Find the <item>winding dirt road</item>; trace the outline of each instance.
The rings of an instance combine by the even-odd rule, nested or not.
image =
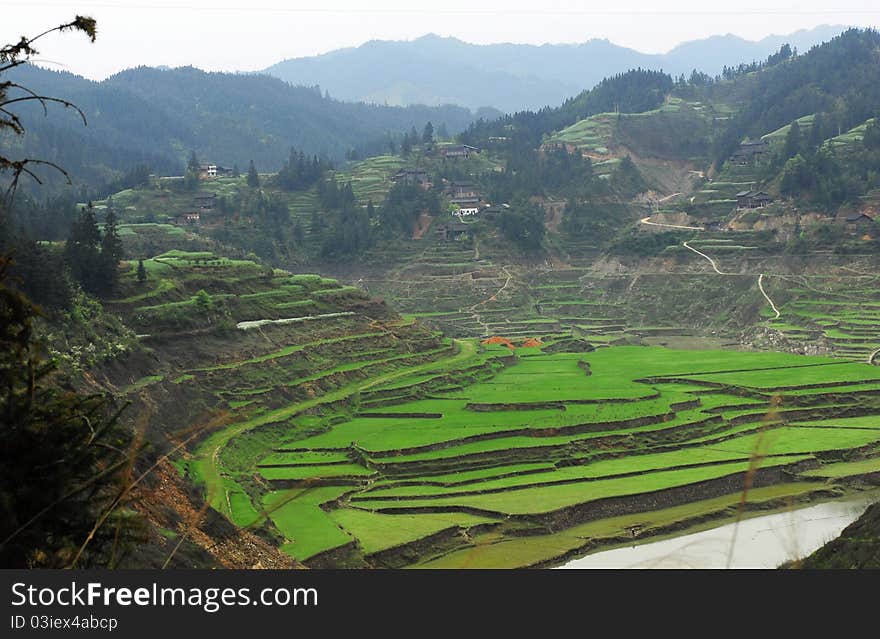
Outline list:
[[[763,287],[763,282],[764,274],[760,273],[758,280],[758,286],[762,294],[770,305],[775,314],[774,319],[778,319],[781,315],[780,312],[770,297],[768,296]]]
[[[654,222],[650,221],[650,216],[640,219],[640,223],[646,225],[662,227],[678,229],[691,230],[697,230],[701,231],[706,230],[702,227],[698,227],[679,225],[674,225],[659,223]]]
[[[478,307],[486,305],[489,301],[495,301],[500,294],[506,289],[512,280],[513,276],[509,271],[507,266],[503,266],[501,270],[503,271],[507,278],[503,285],[492,295],[488,298],[482,301],[477,303],[466,309],[460,310],[460,312],[472,312],[472,318],[483,328],[485,337],[489,335],[489,325],[483,321],[478,310]]]
[[[683,244],[684,247],[708,260],[715,272],[720,275],[735,275],[732,273],[728,273],[724,272],[719,269],[715,260],[704,253],[690,246],[686,240]]]
[[[728,273],[721,270],[713,258],[689,245],[688,241],[683,241],[683,247],[693,252],[707,260],[710,264],[715,272],[720,275],[739,275],[735,273]],[[695,230],[704,231],[705,229],[701,227],[697,227],[678,225],[674,225],[652,222],[651,223],[650,216],[640,220],[640,223],[647,225],[678,229]],[[781,315],[779,310],[764,289],[763,284],[764,273],[760,273],[758,277],[758,287],[762,295],[770,305],[775,315],[774,319],[778,319]]]

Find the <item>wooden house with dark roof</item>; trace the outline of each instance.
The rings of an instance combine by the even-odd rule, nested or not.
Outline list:
[[[467,159],[472,155],[480,153],[480,148],[467,145],[454,145],[441,148],[441,154],[447,158],[462,158]]]
[[[481,199],[477,196],[465,196],[463,197],[456,197],[450,198],[450,202],[455,205],[460,206],[479,206]]]
[[[479,191],[477,186],[471,182],[453,182],[450,188],[451,195],[455,198],[479,197]]]
[[[455,221],[440,225],[435,229],[435,234],[438,239],[444,241],[448,241],[460,239],[469,236],[471,230],[469,225],[460,221]]]
[[[426,171],[422,169],[412,168],[402,168],[389,179],[395,183],[401,183],[412,185],[426,186],[428,182],[428,176]]]
[[[766,141],[762,139],[747,139],[740,144],[739,148],[735,150],[729,158],[732,163],[739,165],[745,166],[753,164],[755,160],[768,151],[768,145]]]
[[[736,193],[737,209],[752,209],[763,208],[773,202],[773,198],[768,194],[762,191],[747,190]]]
[[[496,219],[505,213],[510,210],[510,205],[505,203],[499,205],[497,204],[491,205],[483,209],[480,213],[481,217],[485,217],[487,219]]]
[[[209,210],[213,209],[216,201],[216,193],[200,192],[195,195],[194,200],[194,205],[197,210]]]
[[[874,237],[877,235],[877,225],[874,218],[864,213],[857,213],[846,216],[845,221],[847,231],[852,234],[857,235],[868,235]]]

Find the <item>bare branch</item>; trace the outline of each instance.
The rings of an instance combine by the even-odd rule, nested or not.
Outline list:
[[[85,115],[81,109],[72,103],[66,100],[58,98],[36,95],[38,96],[26,96],[12,99],[0,102],[0,106],[4,107],[10,104],[27,101],[38,100],[42,103],[45,111],[45,102],[51,102],[58,103],[68,108],[71,108],[78,112],[84,123],[87,127],[87,121]]]
[[[0,172],[6,171],[11,169],[13,176],[10,184],[6,191],[6,196],[10,199],[14,197],[21,174],[27,174],[39,184],[43,184],[42,180],[31,170],[26,166],[29,164],[38,164],[50,166],[60,172],[64,177],[68,185],[73,185],[72,181],[68,172],[58,165],[50,161],[28,158],[21,160],[9,160],[0,156]]]
[[[7,82],[0,85],[0,96],[7,90],[11,88],[17,88],[27,93],[40,101],[44,111],[44,116],[48,116],[48,112],[44,98],[46,96],[41,96],[30,89],[14,82]]]
[[[17,115],[5,109],[0,106],[0,112],[5,113],[9,119],[6,125],[13,129],[14,132],[19,135],[23,134],[25,130],[23,125]]]

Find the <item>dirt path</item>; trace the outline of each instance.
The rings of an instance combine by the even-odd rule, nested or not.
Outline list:
[[[513,276],[509,271],[507,266],[503,266],[501,269],[507,277],[505,282],[492,296],[465,309],[460,309],[460,312],[470,312],[472,319],[482,327],[484,336],[489,337],[489,325],[483,321],[477,309],[491,301],[495,301],[500,294],[506,289],[512,280]]]
[[[879,348],[875,350],[868,356],[867,362],[868,364],[872,364],[874,363],[874,359],[879,355],[880,355],[880,348]]]
[[[703,231],[704,229],[703,227],[699,227],[679,225],[673,225],[661,223],[658,223],[650,221],[650,216],[640,219],[641,224],[668,228],[688,230],[694,230]]]
[[[701,256],[710,262],[711,265],[715,272],[720,275],[735,275],[732,273],[726,273],[720,270],[717,265],[714,259],[713,259],[704,253],[690,246],[687,241],[683,242],[683,246],[689,250]]]
[[[330,319],[355,315],[355,313],[350,311],[341,312],[289,318],[271,320],[267,319],[237,322],[236,328],[240,330],[248,330],[268,325],[281,325],[295,323],[299,323],[324,319]]]
[[[714,271],[720,275],[738,275],[735,273],[728,273],[720,270],[715,260],[706,254],[690,246],[687,240],[682,245],[687,249],[708,260]],[[758,287],[762,295],[770,305],[775,315],[774,319],[778,319],[781,315],[780,311],[766,292],[763,286],[764,273],[760,273],[758,277]],[[650,217],[639,220],[642,224],[672,228],[695,230],[705,230],[698,227],[693,227],[656,223],[649,221]]]
[[[775,314],[774,320],[780,318],[780,312],[766,292],[763,286],[763,282],[764,274],[760,273],[758,280],[758,286],[762,294],[770,305]]]
[[[433,219],[428,213],[422,212],[416,222],[413,229],[412,238],[414,240],[421,240],[424,236],[424,235],[430,227]]]
[[[469,312],[475,312],[478,307],[484,305],[490,301],[495,301],[500,294],[506,289],[512,280],[513,276],[509,271],[507,266],[503,266],[501,269],[507,277],[505,283],[492,295],[488,298],[469,307],[465,310]]]

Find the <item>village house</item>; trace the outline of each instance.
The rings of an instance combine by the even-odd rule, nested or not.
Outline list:
[[[488,219],[496,219],[510,209],[510,205],[506,203],[499,205],[491,205],[487,207],[481,211],[481,217]]]
[[[479,198],[479,191],[476,185],[470,182],[454,182],[450,188],[450,192],[453,198]]]
[[[845,217],[846,230],[849,234],[864,236],[876,237],[877,231],[877,226],[874,219],[870,216],[864,213],[855,213]]]
[[[194,199],[194,205],[196,209],[203,210],[213,210],[216,200],[216,193],[199,192]]]
[[[738,165],[746,166],[754,163],[755,160],[768,151],[768,145],[766,141],[762,139],[753,140],[748,139],[741,143],[738,149],[730,156],[730,161]]]
[[[213,164],[203,164],[199,166],[199,175],[200,179],[209,179],[217,177],[217,166]]]
[[[466,207],[459,207],[453,214],[460,217],[462,216],[470,216],[478,214],[481,209],[477,206],[468,206]]]
[[[173,223],[177,225],[194,225],[200,223],[200,212],[196,211],[192,211],[188,212],[185,212],[178,215],[173,218]]]
[[[737,209],[752,209],[763,208],[773,202],[773,198],[763,191],[758,191],[749,190],[736,193]]]
[[[444,147],[440,150],[442,155],[447,158],[463,158],[468,159],[471,155],[481,153],[479,148],[467,145],[454,145]]]
[[[402,183],[410,185],[415,184],[426,188],[428,184],[428,176],[426,171],[422,169],[408,168],[402,168],[389,179],[395,183]]]
[[[457,210],[463,210],[463,209],[479,211],[481,202],[479,197],[462,197],[460,198],[451,198],[450,201],[451,205]]]
[[[447,241],[461,239],[468,236],[470,233],[469,225],[460,221],[456,221],[441,225],[434,231],[437,238],[443,241]]]

